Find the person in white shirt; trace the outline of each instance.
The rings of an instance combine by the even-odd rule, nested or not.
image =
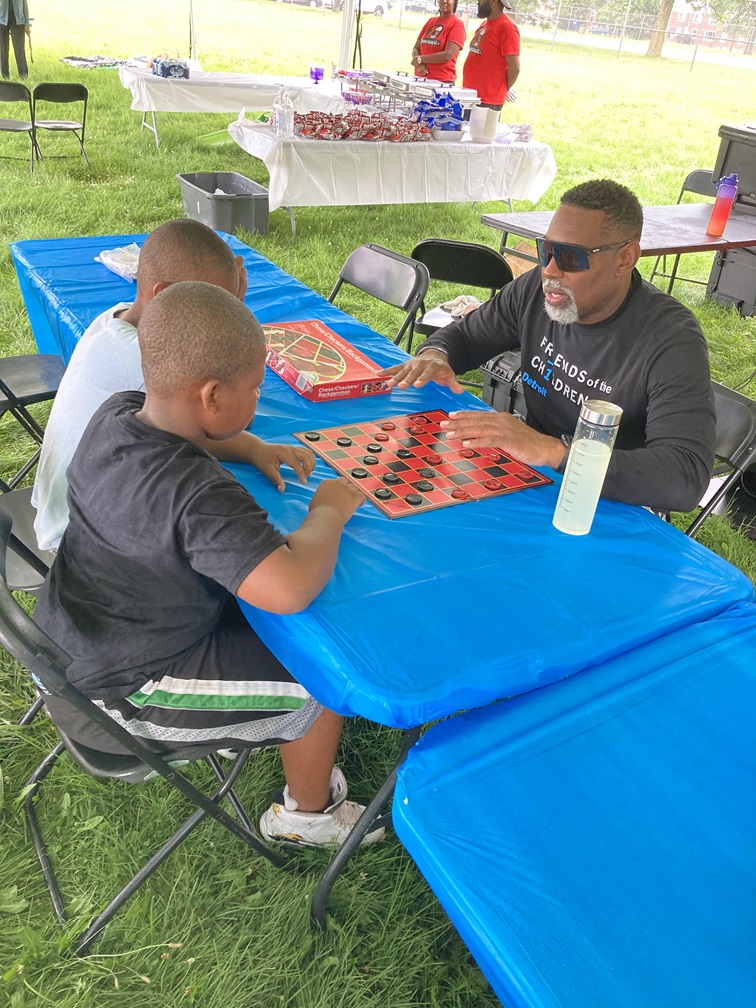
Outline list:
[[[166,287],[181,281],[204,281],[223,288],[243,301],[246,290],[246,272],[241,257],[235,257],[228,245],[203,223],[183,218],[161,225],[147,237],[140,252],[137,279],[137,296],[133,303],[120,303],[97,317],[90,325],[75,348],[55,398],[46,429],[32,497],[37,512],[34,527],[40,549],[57,549],[68,522],[66,471],[86,427],[96,410],[116,392],[145,389],[136,330],[141,316],[152,299]],[[233,440],[236,460],[253,464],[283,491],[285,485],[279,471],[281,464],[288,464],[303,481],[315,465],[313,455],[305,449],[266,443],[246,431]]]

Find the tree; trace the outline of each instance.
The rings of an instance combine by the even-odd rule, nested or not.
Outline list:
[[[652,32],[648,47],[646,52],[646,56],[653,57],[657,57],[661,56],[662,48],[666,31],[672,11],[674,0],[661,0],[654,29]]]

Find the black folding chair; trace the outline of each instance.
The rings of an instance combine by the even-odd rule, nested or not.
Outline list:
[[[88,89],[83,84],[73,83],[39,83],[34,88],[32,97],[33,105],[32,109],[35,135],[41,130],[58,133],[69,132],[75,136],[80,146],[80,152],[89,167],[89,163],[85,150],[84,143],[88,97]],[[39,103],[72,104],[83,102],[81,120],[45,119],[39,118]],[[37,144],[37,153],[41,159],[41,154]],[[54,155],[58,156],[73,156],[71,155]]]
[[[715,455],[718,463],[724,463],[730,471],[724,479],[717,478],[718,486],[701,508],[700,513],[686,530],[688,536],[694,537],[706,519],[726,497],[728,493],[742,478],[743,472],[756,461],[756,402],[745,396],[716,382],[712,382],[716,413],[716,436]],[[715,475],[719,467],[717,463],[715,467]]]
[[[4,481],[0,480],[0,509],[12,519],[12,532],[9,538],[6,562],[8,587],[13,591],[21,591],[35,596],[42,586],[54,558],[54,554],[38,547],[33,525],[36,512],[31,503],[32,488],[28,487],[12,490]],[[43,701],[39,696],[18,720],[19,725],[29,725],[43,708]]]
[[[0,417],[9,412],[37,444],[41,445],[45,430],[28,410],[29,406],[52,400],[56,394],[65,369],[61,357],[53,354],[29,354],[18,356],[0,358]],[[26,460],[18,472],[8,481],[10,490],[15,488],[36,464],[39,458],[39,448]]]
[[[36,511],[31,502],[32,488],[28,487],[12,490],[8,484],[0,479],[0,508],[12,519],[12,531],[9,541],[9,551],[6,562],[6,581],[11,591],[22,591],[28,594],[36,595],[44,582],[55,555],[49,550],[42,550],[38,547],[35,532],[33,528]]]
[[[72,948],[76,954],[83,955],[118,910],[207,815],[216,820],[255,851],[277,865],[285,864],[285,858],[264,845],[232,787],[252,750],[241,749],[226,773],[209,746],[194,746],[182,751],[158,753],[140,739],[130,734],[66,680],[66,670],[72,660],[27,615],[11,594],[6,574],[6,560],[12,533],[11,518],[0,509],[0,644],[37,680],[50,696],[49,704],[57,709],[63,706],[78,713],[91,728],[98,748],[83,744],[58,728],[61,739],[26,782],[24,802],[27,824],[58,921],[63,925],[69,920],[38,820],[37,809],[43,796],[41,786],[62,753],[66,752],[85,773],[97,778],[114,778],[131,783],[142,783],[159,776],[193,803],[196,809],[84,930],[73,939]],[[176,766],[200,760],[207,761],[219,784],[209,795],[201,791],[177,770]],[[100,739],[108,741],[125,755],[103,751]],[[237,815],[235,819],[219,805],[227,797]]]
[[[713,171],[697,169],[689,173],[685,178],[676,203],[681,203],[685,194],[690,193],[705,196],[716,197],[716,184],[713,180]],[[649,278],[650,283],[657,276],[668,278],[669,282],[667,293],[671,293],[675,280],[706,285],[709,280],[700,280],[676,276],[680,259],[682,252],[675,255],[670,273],[665,272],[667,267],[666,256],[658,256]],[[658,268],[661,261],[662,269]]]
[[[426,265],[431,280],[445,282],[467,287],[488,289],[490,297],[514,279],[511,268],[502,255],[490,247],[474,243],[441,239],[426,239],[417,244],[412,252],[412,258]],[[451,315],[439,307],[426,311],[423,304],[422,315],[415,323],[415,330],[420,334],[429,335],[453,321]]]
[[[26,85],[14,82],[0,81],[0,102],[25,106],[26,117],[20,118],[16,117],[0,118],[0,132],[19,134],[27,133],[30,140],[30,172],[33,172],[35,155],[40,156],[36,140],[31,93]],[[22,160],[9,154],[2,157],[17,160]]]
[[[429,276],[426,266],[412,259],[375,244],[364,244],[350,253],[341,270],[337,282],[328,298],[331,303],[345,282],[394,307],[404,310],[406,314],[397,334],[393,339],[393,343],[400,344],[406,333],[407,349],[411,349],[415,318],[422,304],[428,288]]]

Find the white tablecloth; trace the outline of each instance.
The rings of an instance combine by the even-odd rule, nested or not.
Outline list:
[[[282,207],[482,201],[508,199],[537,201],[545,193],[557,173],[552,149],[544,143],[478,144],[467,141],[435,141],[404,143],[385,141],[331,141],[300,137],[282,139],[275,136],[270,127],[238,119],[228,126],[230,136],[248,153],[264,162],[270,174],[270,210]]]
[[[285,84],[298,112],[314,111],[339,112],[350,106],[341,99],[339,88],[329,82],[314,86],[308,77],[287,77],[194,71],[189,79],[159,77],[146,69],[130,66],[121,66],[118,71],[122,85],[132,93],[131,108],[142,113],[151,112],[233,113],[245,109],[252,111],[266,111],[271,109],[280,86]]]

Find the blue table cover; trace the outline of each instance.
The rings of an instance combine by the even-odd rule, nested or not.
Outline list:
[[[394,826],[506,1008],[752,1008],[756,1003],[756,764],[753,757],[756,704],[756,609],[751,605],[673,634],[565,682],[443,722],[426,733],[400,769],[393,810]]]
[[[551,470],[543,470],[558,483],[476,503],[468,503],[391,521],[367,502],[347,524],[335,574],[319,598],[298,616],[280,616],[245,607],[249,620],[269,647],[314,696],[337,712],[362,715],[385,724],[408,727],[550,683],[753,597],[752,585],[737,569],[641,508],[601,501],[590,536],[571,538],[551,526],[560,478]],[[93,317],[120,300],[133,300],[136,288],[93,260],[100,250],[143,241],[143,235],[16,242],[11,248],[40,350],[58,349],[66,358]],[[273,372],[267,372],[253,430],[267,440],[293,441],[292,432],[429,409],[488,408],[469,394],[458,396],[431,383],[423,389],[317,404],[300,397]],[[246,303],[263,323],[319,318],[382,366],[405,359],[407,354],[232,237],[224,236],[235,253],[244,256],[249,282]],[[335,474],[320,460],[304,488],[290,475],[283,496],[251,467],[229,466],[285,533],[302,523],[315,486]],[[341,264],[333,263],[334,279]]]

